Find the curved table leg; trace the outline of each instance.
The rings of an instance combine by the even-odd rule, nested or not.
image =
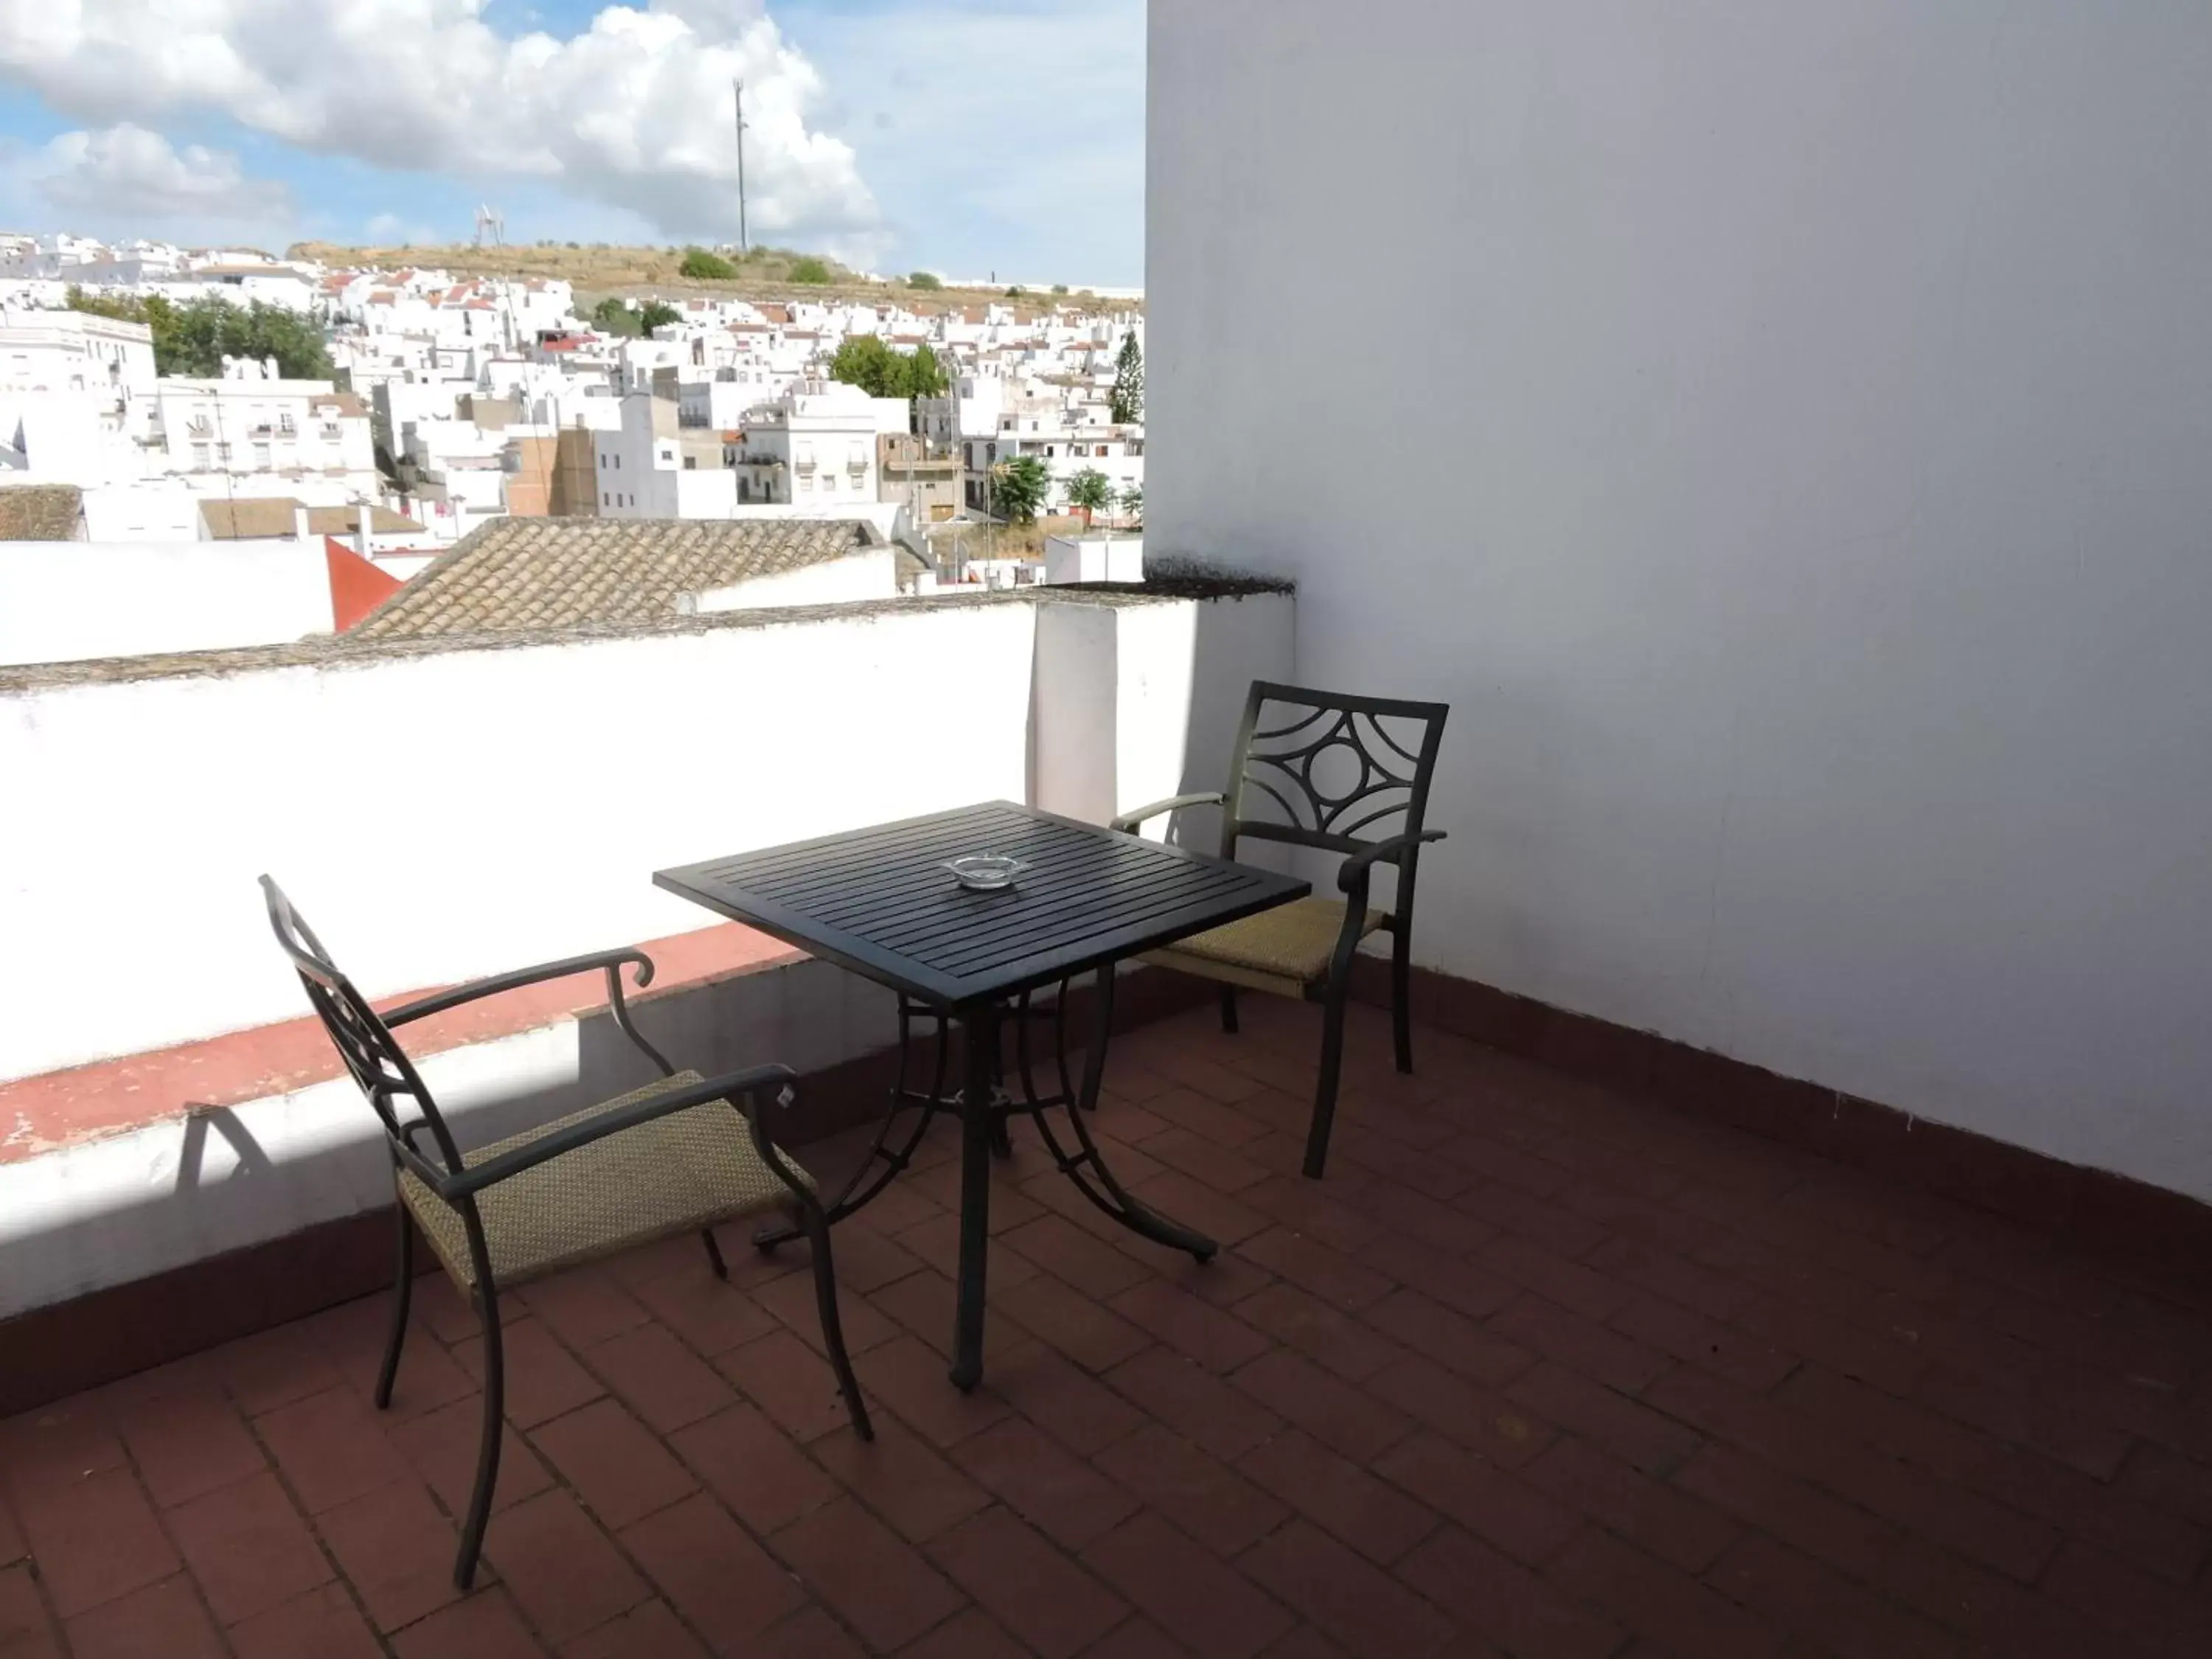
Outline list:
[[[867,1205],[908,1166],[935,1115],[955,1105],[944,1097],[947,1060],[947,1024],[944,1015],[900,998],[900,1070],[887,1112],[866,1156],[854,1169],[836,1197],[824,1205],[824,1222],[831,1225]],[[927,1094],[906,1087],[912,1020],[917,1017],[933,1018],[937,1025],[934,1074]],[[756,1248],[767,1252],[803,1236],[803,1228],[793,1219],[767,1222],[755,1231]],[[910,1109],[917,1112],[909,1132],[894,1150],[890,1141],[901,1115]]]
[[[1054,1164],[1093,1206],[1131,1231],[1162,1244],[1188,1252],[1203,1264],[1218,1254],[1217,1242],[1159,1215],[1126,1191],[1107,1165],[1085,1118],[1095,1109],[1103,1082],[1105,1051],[1111,1027],[1114,968],[1109,964],[1097,972],[1094,1026],[1079,1095],[1066,1089],[1064,1012],[1060,1017],[1060,1068],[1064,1088],[1057,1097],[1038,1097],[1030,1075],[1025,1041],[1022,1051],[1022,1074],[1028,1101],[1012,1106],[1033,1117]],[[1065,1151],[1046,1113],[1056,1108],[1066,1110],[1077,1151]],[[1066,987],[1063,983],[1061,1006],[1064,1010]]]

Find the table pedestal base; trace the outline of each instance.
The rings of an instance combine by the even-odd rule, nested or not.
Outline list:
[[[1068,1072],[1066,1040],[1066,981],[1048,1008],[1035,1007],[1026,992],[1012,1004],[982,1003],[945,1014],[902,997],[900,1009],[900,1071],[890,1104],[866,1154],[824,1213],[831,1224],[866,1206],[906,1169],[938,1113],[957,1113],[962,1121],[962,1194],[953,1382],[965,1391],[980,1381],[988,1227],[989,1167],[993,1158],[1011,1155],[1008,1126],[1016,1116],[1031,1120],[1055,1166],[1097,1209],[1136,1234],[1207,1262],[1218,1252],[1216,1242],[1158,1214],[1126,1191],[1108,1167],[1085,1120],[1097,1108],[1111,1022],[1114,972],[1110,964],[1096,974],[1094,1027],[1079,1091]],[[908,1086],[914,1020],[933,1019],[937,1024],[934,1074],[927,1091]],[[1053,1024],[1058,1091],[1040,1094],[1034,1073],[1030,1031],[1042,1020]],[[957,1095],[946,1092],[950,1022],[955,1018],[963,1027],[963,1085]],[[800,1236],[796,1226],[781,1222],[762,1226],[753,1242],[765,1251]],[[1001,1048],[1002,1026],[1013,1025],[1019,1094],[1009,1091]],[[1049,1115],[1064,1111],[1071,1139],[1064,1144]]]

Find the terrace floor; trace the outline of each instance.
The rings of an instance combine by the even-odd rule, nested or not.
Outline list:
[[[987,1384],[963,1399],[945,1380],[953,1232],[951,1142],[838,1235],[847,1323],[880,1438],[854,1443],[819,1358],[803,1254],[766,1261],[731,1239],[732,1284],[713,1280],[694,1240],[676,1241],[511,1297],[508,1446],[479,1590],[459,1599],[447,1576],[477,1429],[472,1322],[442,1279],[426,1279],[392,1413],[368,1404],[386,1308],[372,1297],[0,1425],[0,1654],[647,1657],[739,1653],[755,1659],[1375,1656],[2188,1655],[2212,1654],[2212,1320],[2199,1300],[1984,1215],[1424,1031],[1417,1079],[1390,1075],[1382,1020],[1357,1009],[1345,1116],[1326,1184],[1294,1176],[1316,1035],[1312,1011],[1251,1000],[1242,1038],[1188,1015],[1120,1039],[1100,1123],[1134,1189],[1229,1246],[1207,1268],[1133,1240],[1085,1209],[1022,1129],[996,1197]]]

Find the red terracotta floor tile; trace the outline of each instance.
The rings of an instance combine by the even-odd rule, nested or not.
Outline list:
[[[1017,1415],[963,1443],[958,1454],[964,1471],[1024,1518],[1068,1550],[1079,1550],[1134,1512],[1139,1504],[1127,1491],[1105,1478],[1026,1419]]]
[[[647,1598],[648,1590],[633,1567],[567,1492],[557,1489],[541,1494],[492,1518],[484,1549],[514,1598],[539,1632],[556,1643],[590,1630]]]
[[[1296,1621],[1283,1607],[1212,1553],[1157,1516],[1142,1513],[1095,1543],[1081,1555],[1082,1560],[1171,1637],[1208,1659],[1249,1659],[1286,1632]]]
[[[384,1650],[343,1586],[332,1583],[307,1592],[233,1627],[227,1634],[238,1659],[379,1659]]]
[[[1288,1518],[1290,1509],[1235,1469],[1174,1432],[1155,1425],[1115,1444],[1095,1459],[1097,1468],[1152,1510],[1226,1558],[1257,1541]]]
[[[1146,1419],[1133,1406],[1054,1349],[1040,1342],[1029,1342],[994,1355],[990,1373],[990,1387],[1021,1414],[1079,1455],[1091,1455],[1141,1427]]]
[[[994,1507],[933,1541],[927,1553],[959,1586],[1042,1659],[1069,1659],[1119,1622],[1128,1611],[1126,1603],[1006,1508]]]
[[[481,1591],[408,1628],[392,1638],[394,1659],[546,1659],[547,1650],[538,1642],[503,1591],[493,1589]]]
[[[788,1330],[775,1329],[762,1337],[716,1356],[715,1365],[724,1377],[787,1432],[808,1441],[848,1424],[849,1417],[829,1362]]]
[[[378,1629],[389,1632],[410,1624],[459,1597],[452,1582],[459,1541],[457,1530],[436,1508],[422,1486],[404,1480],[390,1483],[325,1513],[316,1522],[322,1538]],[[480,1565],[479,1573],[489,1577],[489,1570]]]
[[[508,1421],[526,1430],[573,1410],[604,1392],[598,1380],[555,1338],[547,1326],[533,1316],[509,1320],[501,1326],[505,1382],[503,1412]],[[483,1339],[477,1335],[454,1346],[453,1357],[480,1387],[483,1377]]]
[[[65,1631],[75,1659],[223,1659],[225,1648],[189,1579],[179,1575],[141,1589],[66,1620]]]
[[[9,1659],[62,1659],[61,1638],[40,1597],[37,1583],[28,1563],[20,1563],[0,1571],[0,1654]]]
[[[273,1455],[283,1475],[308,1514],[319,1514],[401,1476],[406,1469],[376,1412],[349,1387],[341,1385],[275,1409],[255,1420],[255,1429]]]
[[[754,1407],[742,1402],[671,1435],[668,1443],[731,1511],[756,1531],[767,1533],[832,1501],[839,1495],[836,1484]]]
[[[709,1497],[702,1493],[635,1523],[621,1534],[621,1541],[685,1621],[703,1637],[711,1650],[720,1655],[747,1654],[763,1631],[800,1608],[805,1596],[792,1577]]]
[[[122,1413],[118,1425],[146,1490],[158,1507],[169,1508],[263,1469],[266,1462],[235,1407],[219,1392],[211,1388],[187,1389],[155,1398]]]
[[[951,1462],[894,1419],[881,1414],[874,1421],[874,1439],[864,1443],[849,1429],[823,1438],[812,1446],[813,1456],[856,1498],[911,1542],[921,1544],[986,1508],[991,1497]],[[964,1449],[957,1454],[963,1462],[972,1461]]]
[[[1291,1431],[1276,1437],[1239,1460],[1239,1471],[1261,1487],[1370,1560],[1383,1566],[1395,1561],[1425,1537],[1437,1524],[1437,1515],[1394,1486],[1301,1433]]]
[[[274,1475],[264,1472],[209,1492],[169,1512],[167,1523],[213,1613],[222,1625],[235,1624],[275,1607],[331,1578],[331,1569],[306,1523]]]
[[[864,1395],[880,1401],[933,1444],[947,1449],[1007,1416],[1012,1409],[988,1386],[990,1348],[987,1334],[985,1385],[964,1394],[951,1383],[944,1358],[913,1337],[904,1335],[856,1359],[854,1366]]]
[[[777,1623],[745,1650],[742,1659],[866,1659],[866,1650],[846,1631],[820,1608],[810,1606]]]
[[[736,1398],[729,1384],[708,1364],[665,1328],[655,1323],[637,1327],[579,1352],[583,1362],[650,1430],[663,1434],[715,1413]]]
[[[615,1529],[678,1501],[697,1489],[697,1482],[683,1465],[616,1400],[603,1398],[533,1429],[530,1437],[562,1480],[581,1498],[603,1528]]]
[[[1320,1627],[1350,1652],[1367,1659],[1410,1659],[1442,1651],[1454,1635],[1454,1623],[1433,1605],[1316,1527],[1302,1520],[1279,1529],[1239,1558],[1238,1565],[1257,1582]]]
[[[708,1650],[686,1630],[664,1601],[649,1602],[561,1645],[561,1659],[703,1659]]]
[[[972,1609],[943,1624],[900,1652],[899,1659],[1030,1659],[1031,1650],[1017,1642],[1003,1627],[981,1610]]]
[[[732,1282],[714,1280],[695,1237],[674,1238],[505,1298],[511,1405],[489,1552],[473,1595],[452,1590],[454,1521],[475,1473],[482,1344],[443,1275],[422,1277],[394,1410],[368,1407],[389,1304],[382,1293],[0,1423],[0,1655],[106,1654],[605,1659],[1335,1659],[1374,1655],[1990,1659],[2197,1658],[2212,1623],[2212,1330],[2205,1299],[2013,1224],[1427,1030],[1411,1082],[1390,1073],[1387,1024],[1359,1008],[1329,1180],[1297,1176],[1316,1037],[1313,1011],[1249,1000],[1244,1037],[1221,1036],[1208,1008],[1146,1028],[1110,1073],[1109,1148],[1141,1193],[1231,1246],[1206,1268],[1121,1231],[1046,1167],[1030,1138],[994,1176],[994,1254],[983,1389],[962,1396],[946,1377],[957,1171],[949,1124],[929,1139],[916,1171],[839,1236],[846,1305],[879,1440],[857,1442],[821,1355],[804,1249],[763,1258],[725,1229]]]
[[[890,1650],[912,1640],[963,1607],[963,1598],[922,1556],[849,1498],[843,1498],[777,1534],[772,1547],[823,1602],[873,1646]]]
[[[450,1514],[464,1513],[471,1493],[481,1448],[483,1404],[480,1395],[457,1401],[406,1423],[392,1425],[389,1437],[411,1471],[428,1486]],[[504,1426],[499,1471],[493,1499],[494,1514],[552,1486],[552,1477],[524,1436],[509,1423]]]
[[[64,1620],[169,1577],[181,1565],[130,1469],[107,1468],[72,1484],[19,1497],[25,1531],[52,1605]]]

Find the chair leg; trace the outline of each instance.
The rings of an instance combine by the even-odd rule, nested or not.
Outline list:
[[[1236,1035],[1239,1030],[1237,992],[1233,987],[1223,985],[1218,991],[1222,1030],[1226,1034]]]
[[[471,1589],[482,1550],[500,1463],[503,1421],[503,1351],[495,1291],[486,1280],[479,1285],[478,1304],[484,1339],[483,1411],[477,1471],[454,1568],[453,1583],[464,1594]]]
[[[819,1204],[805,1203],[800,1206],[802,1225],[809,1242],[820,1324],[826,1348],[855,1434],[863,1441],[873,1440],[872,1426],[849,1359],[842,1331],[829,1228]]]
[[[1401,924],[1394,933],[1391,976],[1393,1025],[1396,1071],[1410,1075],[1413,1069],[1412,1053],[1410,1011],[1410,935]]]
[[[1324,1034],[1316,1100],[1303,1168],[1304,1177],[1317,1180],[1322,1178],[1336,1106],[1342,1055],[1346,988],[1339,983],[1331,983],[1324,1006]]]
[[[389,1407],[409,1321],[413,1272],[411,1217],[404,1203],[395,1200],[397,1220],[397,1273],[393,1299],[393,1318],[374,1393],[374,1404],[380,1411]]]
[[[728,1268],[720,1249],[718,1240],[711,1228],[702,1228],[701,1237],[713,1271],[719,1279],[726,1280],[728,1277]]]

